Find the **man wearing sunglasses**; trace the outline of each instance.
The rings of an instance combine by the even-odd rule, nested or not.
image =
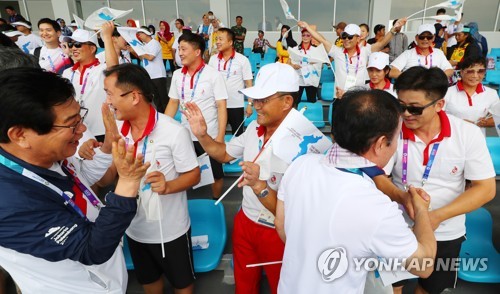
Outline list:
[[[415,39],[416,47],[405,51],[394,60],[391,65],[390,77],[397,78],[401,73],[410,68],[415,66],[419,66],[427,68],[437,67],[444,71],[447,76],[449,77],[453,75],[454,71],[449,61],[441,50],[434,48],[435,28],[433,24],[423,24],[419,26]]]
[[[402,73],[396,81],[395,86],[403,112],[402,136],[400,136],[396,153],[385,169],[387,173],[392,173],[392,182],[398,189],[390,184],[388,188],[378,187],[394,200],[408,197],[404,193],[410,185],[424,189],[431,197],[430,210],[429,214],[437,242],[436,265],[458,257],[465,233],[465,214],[478,208],[493,199],[496,190],[495,172],[483,135],[478,127],[453,116],[449,116],[443,111],[444,97],[448,89],[447,76],[438,68],[413,67]],[[436,269],[428,279],[419,279],[416,293],[441,293],[445,288],[455,288],[457,271],[453,267]],[[401,293],[405,281],[393,285],[396,293]],[[465,189],[465,180],[471,180],[471,188]],[[412,215],[412,208],[407,206],[408,215]],[[408,224],[412,224],[408,217]]]
[[[81,29],[77,29],[70,37],[66,37],[67,44],[72,53],[72,57],[76,63],[72,68],[68,68],[63,72],[62,76],[70,80],[74,87],[76,92],[75,98],[80,105],[89,109],[88,119],[86,124],[91,134],[95,136],[98,142],[103,142],[105,130],[102,120],[100,106],[105,102],[106,94],[104,91],[104,77],[103,72],[106,68],[118,64],[118,56],[115,50],[112,35],[114,28],[113,22],[107,22],[102,25],[101,32],[101,36],[106,46],[105,55],[106,63],[100,63],[96,57],[96,53],[98,46],[97,36],[94,32]]]
[[[345,27],[344,31],[341,35],[343,42],[343,47],[332,46],[332,43],[326,39],[305,22],[299,20],[298,25],[311,33],[312,37],[322,43],[330,56],[335,60],[336,89],[339,94],[355,86],[364,86],[366,80],[368,80],[367,66],[369,53],[381,51],[390,41],[395,33],[396,28],[402,27],[406,22],[406,17],[398,20],[391,30],[379,41],[371,45],[362,46],[358,46],[361,30],[359,26],[355,24],[350,24]]]

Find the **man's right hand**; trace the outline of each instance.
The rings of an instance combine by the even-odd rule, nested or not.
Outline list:
[[[416,214],[420,211],[427,211],[429,210],[430,202],[430,196],[421,188],[415,188],[414,186],[410,186],[408,192],[410,193],[413,207],[415,214]]]
[[[117,171],[119,178],[115,191],[116,194],[126,197],[136,197],[140,183],[150,165],[149,162],[143,164],[143,156],[141,153],[134,159],[134,147],[131,143],[126,149],[125,140],[121,139],[117,142],[113,142],[112,147],[113,161]]]
[[[188,121],[192,132],[197,138],[203,137],[207,135],[207,127],[206,122],[200,109],[195,103],[191,102],[187,102],[185,105],[185,109],[181,111]]]

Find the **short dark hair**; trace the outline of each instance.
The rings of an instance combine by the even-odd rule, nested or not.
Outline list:
[[[395,19],[392,24],[394,27],[395,25],[399,19]]]
[[[448,79],[445,73],[440,68],[434,67],[428,69],[420,66],[416,66],[410,68],[402,73],[397,79],[394,86],[396,92],[403,90],[424,91],[428,100],[435,100],[444,98],[448,89]]]
[[[363,23],[359,25],[360,29],[361,27],[365,27],[367,32],[369,33],[369,26],[365,23]]]
[[[390,141],[394,136],[400,123],[401,109],[397,100],[390,94],[381,90],[369,90],[358,88],[346,92],[335,108],[332,119],[332,134],[337,144],[343,148],[348,150],[358,155],[366,153],[375,141],[383,135]]]
[[[226,28],[219,28],[219,33],[222,32],[226,33],[228,37],[228,38],[230,41],[234,41],[235,37],[235,33],[230,29]]]
[[[37,134],[42,135],[49,133],[51,131],[56,115],[53,110],[53,107],[63,104],[75,98],[75,91],[70,81],[54,73],[48,72],[42,69],[26,68],[15,68],[0,72],[0,118],[0,143],[9,143],[8,131],[10,127],[18,126],[28,128],[34,130]]]
[[[56,32],[61,31],[61,28],[58,22],[49,18],[43,18],[39,20],[37,26],[39,28],[41,24],[47,24],[51,25]]]
[[[374,28],[374,33],[376,34],[383,29],[385,29],[385,25],[381,24],[377,24]]]
[[[104,73],[105,77],[116,75],[117,80],[115,85],[118,87],[125,87],[129,89],[132,88],[138,88],[146,99],[147,102],[152,103],[155,90],[153,82],[152,82],[148,73],[143,67],[134,64],[128,63],[123,64],[115,65],[110,68],[105,70]]]
[[[261,34],[261,32],[264,36],[264,31],[262,30],[258,30],[258,34]]]
[[[25,54],[21,49],[14,47],[0,46],[0,71],[8,69],[21,67],[40,68],[39,62],[34,56],[29,54]]]
[[[460,70],[462,70],[473,66],[478,64],[483,66],[486,67],[487,65],[486,59],[483,56],[479,55],[472,55],[469,57],[464,58],[461,62],[458,63],[457,68]]]
[[[13,6],[7,5],[9,6],[5,6],[5,10],[9,9],[10,10],[16,11]]]
[[[184,26],[184,22],[183,19],[179,18],[175,20],[178,22],[183,26]]]
[[[205,42],[201,36],[196,34],[185,34],[183,33],[179,38],[179,44],[183,41],[188,43],[196,49],[200,49],[202,53],[205,51]]]
[[[443,14],[447,13],[446,12],[446,9],[444,8],[439,8],[436,13],[436,15]]]
[[[239,15],[237,16],[236,17],[237,20],[239,17],[239,19],[243,19],[242,16]]]

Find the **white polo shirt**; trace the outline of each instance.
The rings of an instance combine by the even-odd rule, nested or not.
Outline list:
[[[178,178],[181,174],[192,170],[198,166],[198,162],[188,130],[183,127],[175,120],[163,114],[157,112],[151,106],[148,122],[144,133],[149,134],[136,142],[137,149],[136,154],[144,153],[146,162],[156,165],[157,170],[163,173],[167,182]],[[161,202],[163,242],[169,242],[179,237],[187,232],[190,226],[190,220],[188,212],[186,191],[158,196]],[[148,217],[148,211],[141,203],[141,196],[145,193],[153,193],[150,188],[145,187],[142,182],[139,193],[138,208],[135,216],[126,232],[129,237],[141,243],[156,244],[161,243],[159,221]],[[118,127],[127,144],[134,144],[130,129],[130,122],[117,121]]]
[[[27,54],[31,51],[38,47],[42,47],[43,45],[42,39],[38,36],[32,33],[28,35],[23,35],[18,37],[18,42],[17,40],[16,45],[20,48]]]
[[[412,67],[417,66],[422,66],[426,68],[437,67],[444,71],[453,68],[442,51],[439,49],[429,47],[430,54],[427,56],[423,56],[419,48],[417,47],[405,51],[400,55],[391,63],[391,67],[396,67],[399,71],[403,72]]]
[[[218,55],[214,55],[210,58],[209,65],[221,73],[225,81],[228,93],[227,108],[244,108],[244,95],[238,91],[245,88],[244,80],[254,80],[250,63],[247,57],[237,52],[233,48],[233,53],[229,60],[225,61],[220,52]]]
[[[385,81],[385,85],[383,89],[383,91],[387,92],[392,95],[396,98],[398,97],[395,91],[394,90],[393,85],[390,81],[390,80],[386,78]],[[370,82],[366,84],[365,85],[366,89],[375,89],[374,85]]]
[[[490,107],[499,101],[499,97],[497,91],[484,86],[480,83],[477,87],[475,93],[471,96],[465,91],[462,83],[460,80],[455,86],[449,87],[445,97],[445,108],[446,112],[459,118],[468,120],[473,122],[477,122],[481,118],[486,116],[489,112]],[[486,136],[486,130],[484,127],[480,129]]]
[[[50,72],[59,73],[57,74],[62,74],[65,69],[72,64],[72,62],[69,57],[64,54],[63,49],[59,47],[53,49],[49,49],[44,45],[40,50],[39,63],[40,67]],[[29,53],[34,55],[34,49]]]
[[[353,57],[349,57],[346,49],[335,46],[332,47],[328,55],[334,58],[335,62],[335,76],[336,78],[335,83],[339,88],[344,89],[347,79],[348,75],[356,78],[355,86],[364,86],[366,80],[368,76],[367,70],[367,66],[368,58],[371,53],[371,46],[366,45],[361,47],[357,46],[357,52]]]
[[[443,110],[439,114],[441,122],[441,132],[427,145],[403,124],[402,135],[398,141],[398,148],[391,161],[384,169],[389,174],[392,170],[393,183],[401,189],[405,189],[402,183],[402,159],[404,139],[408,139],[408,159],[407,182],[416,187],[422,187],[422,178],[432,150],[436,142],[440,142],[428,179],[423,188],[431,197],[430,209],[437,209],[447,205],[465,191],[465,179],[474,180],[482,180],[495,177],[495,173],[490,155],[486,145],[485,139],[478,127],[453,116],[447,116]],[[465,234],[465,215],[459,215],[442,222],[435,232],[437,241],[445,241],[457,239]]]
[[[141,63],[148,73],[151,79],[166,78],[166,70],[165,65],[162,58],[162,49],[160,44],[157,40],[153,39],[144,45],[144,49],[148,54],[156,57],[152,61],[146,60],[148,59],[143,59]]]
[[[219,130],[218,123],[217,100],[226,100],[228,96],[225,83],[221,73],[212,67],[202,63],[193,76],[190,76],[186,67],[176,70],[173,75],[169,95],[170,99],[180,100],[179,103],[180,107],[187,102],[195,102],[202,112],[207,124],[207,133],[213,138],[217,137]],[[183,114],[181,120],[181,124],[190,130],[193,142],[199,140],[192,134],[189,123]]]
[[[89,110],[85,123],[93,135],[97,136],[105,134],[105,130],[102,115],[101,107],[106,99],[106,94],[104,90],[104,76],[103,72],[106,68],[106,63],[100,63],[96,58],[94,62],[84,67],[82,74],[79,70],[79,63],[75,64],[72,68],[68,68],[63,72],[62,76],[70,80],[75,89],[75,99],[84,107],[88,108]]]
[[[416,238],[406,223],[397,204],[377,189],[372,180],[366,174],[360,175],[338,170],[329,160],[330,155],[306,154],[293,162],[287,170],[280,185],[278,199],[284,201],[284,227],[287,240],[284,253],[278,289],[278,293],[363,293],[368,272],[362,265],[361,270],[357,270],[353,258],[375,258],[379,257],[408,258],[415,252],[418,246]],[[340,247],[345,249],[348,267],[346,273],[338,279],[328,282],[323,280],[319,267],[321,263],[326,273],[332,269],[327,259],[320,262],[320,257],[326,250]]]
[[[258,125],[256,121],[252,121],[244,133],[237,137],[234,137],[231,141],[226,143],[226,151],[231,157],[239,159],[241,158],[245,161],[253,161],[259,153],[261,149],[265,144],[264,140],[265,128]],[[242,207],[243,211],[248,218],[256,222],[259,216],[259,213],[263,210],[271,214],[262,204],[249,186],[243,186],[243,196]],[[271,178],[267,182],[270,188],[277,191],[283,174],[271,172]]]

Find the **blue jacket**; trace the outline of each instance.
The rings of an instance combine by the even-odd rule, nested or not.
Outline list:
[[[67,259],[74,260],[86,265],[101,264],[105,262],[113,255],[125,231],[135,215],[137,208],[136,199],[119,196],[111,192],[106,197],[106,207],[101,209],[95,223],[89,221],[83,218],[70,206],[66,205],[63,198],[51,189],[0,164],[0,246],[41,258],[51,261],[59,261]],[[56,172],[31,165],[11,155],[0,148],[0,154],[37,174],[63,191],[72,191],[73,183],[72,178],[63,176]]]

